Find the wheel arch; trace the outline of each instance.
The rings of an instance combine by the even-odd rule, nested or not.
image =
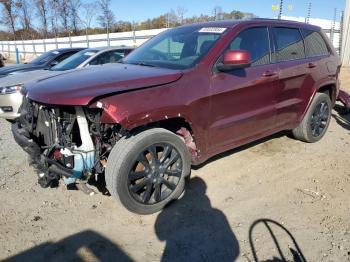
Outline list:
[[[337,87],[337,83],[336,83],[333,81],[327,81],[313,88],[313,90],[312,94],[310,98],[307,102],[307,105],[303,111],[299,119],[298,124],[300,123],[306,114],[312,103],[317,93],[325,93],[329,95],[332,102],[333,107],[334,106],[336,101],[338,88]]]
[[[198,157],[197,140],[193,129],[189,121],[182,117],[176,117],[172,118],[164,119],[147,123],[146,125],[140,125],[128,130],[131,134],[135,134],[151,128],[162,128],[167,130],[181,137],[186,145],[190,153],[192,161],[195,162]]]
[[[190,152],[193,163],[198,161],[200,149],[200,131],[196,129],[195,125],[187,115],[177,112],[182,112],[185,110],[173,109],[175,108],[154,111],[149,113],[143,112],[132,113],[131,111],[126,111],[122,113],[117,110],[109,110],[112,108],[104,108],[101,118],[102,123],[117,123],[131,135],[136,134],[149,129],[156,128],[163,128],[181,137],[182,137]]]
[[[337,91],[336,84],[334,83],[331,83],[320,86],[316,91],[316,93],[323,93],[328,94],[331,100],[333,105],[334,105],[337,97]]]

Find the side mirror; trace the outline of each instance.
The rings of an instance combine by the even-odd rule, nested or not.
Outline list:
[[[251,64],[251,59],[250,54],[248,51],[242,50],[230,50],[232,51],[227,51],[224,55],[223,62],[218,64],[217,67],[218,70],[223,72],[228,71],[235,69],[248,68]]]

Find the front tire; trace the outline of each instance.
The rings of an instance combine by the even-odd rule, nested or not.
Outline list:
[[[130,211],[140,214],[151,214],[159,211],[171,201],[178,198],[183,193],[185,182],[185,178],[190,172],[191,163],[189,152],[185,144],[181,138],[167,130],[159,128],[154,128],[142,132],[136,135],[122,140],[115,145],[109,156],[106,171],[106,184],[112,196],[117,199]]]
[[[327,130],[330,123],[331,117],[332,104],[330,98],[327,94],[321,93],[316,93],[315,97],[310,106],[302,121],[298,127],[292,130],[293,135],[295,138],[305,142],[312,143],[319,141],[325,134]]]

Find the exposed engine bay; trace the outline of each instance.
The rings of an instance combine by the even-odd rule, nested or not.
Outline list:
[[[78,183],[85,184],[92,175],[98,176],[103,173],[106,165],[108,156],[115,143],[122,137],[123,130],[119,124],[100,124],[101,109],[94,109],[84,108],[80,106],[51,106],[39,104],[24,98],[22,106],[20,110],[20,116],[12,126],[12,131],[16,141],[29,155],[30,164],[36,169],[39,177],[39,184],[43,187],[53,187],[62,177],[66,185]]]

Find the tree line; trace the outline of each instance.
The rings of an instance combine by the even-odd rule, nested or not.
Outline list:
[[[2,8],[0,22],[3,28],[7,28],[7,30],[0,30],[0,40],[13,40],[34,39],[60,37],[94,34],[120,32],[139,30],[155,29],[167,27],[173,27],[190,23],[229,19],[239,19],[257,17],[251,13],[246,13],[238,11],[224,12],[220,6],[215,6],[209,15],[202,14],[198,16],[186,17],[187,10],[183,7],[179,7],[157,17],[136,23],[129,21],[118,21],[111,7],[111,0],[99,0],[92,2],[85,2],[81,0],[0,0],[0,4]]]

